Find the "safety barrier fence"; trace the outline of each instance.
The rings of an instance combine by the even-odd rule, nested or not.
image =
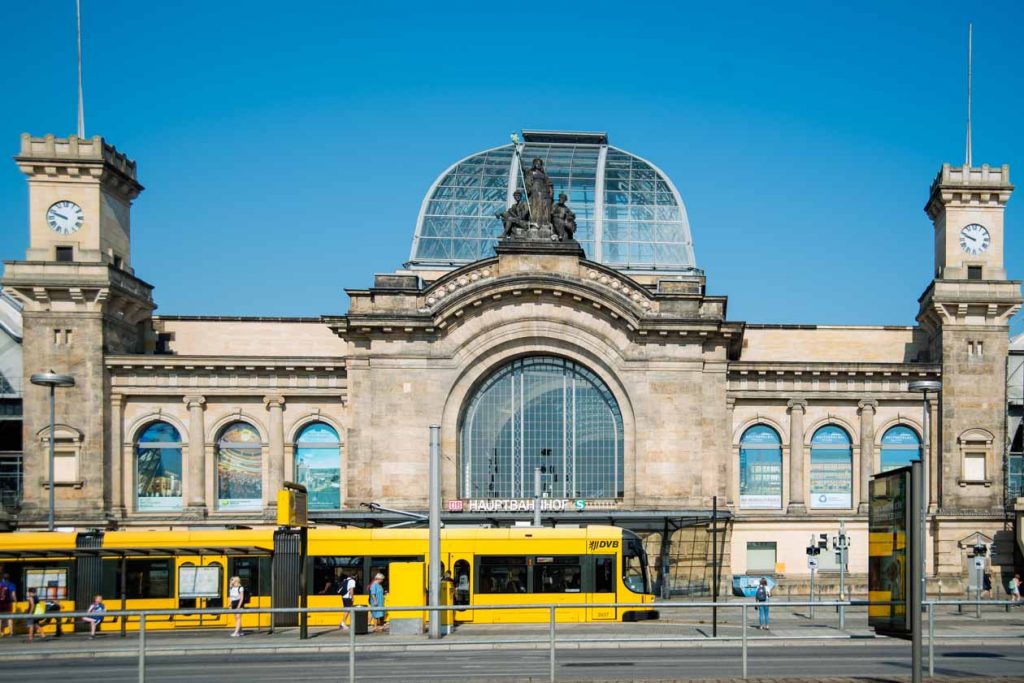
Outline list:
[[[552,682],[556,680],[556,654],[558,645],[614,643],[687,642],[737,642],[741,651],[742,679],[748,679],[748,644],[758,641],[778,641],[777,637],[748,635],[748,624],[759,606],[781,611],[790,608],[835,608],[837,615],[842,615],[847,608],[892,605],[898,603],[860,600],[834,601],[772,601],[768,603],[744,602],[659,602],[652,606],[659,610],[716,610],[739,612],[740,635],[698,636],[651,634],[624,636],[618,633],[584,637],[568,636],[556,637],[557,610],[578,609],[582,607],[637,610],[636,603],[620,603],[496,605],[462,605],[385,607],[389,615],[404,612],[431,613],[435,611],[546,610],[549,616],[547,637],[458,639],[452,643],[459,646],[547,644],[549,653],[549,677]],[[929,676],[934,676],[934,649],[936,641],[944,638],[960,640],[981,639],[1023,639],[1024,633],[1001,633],[940,635],[935,632],[936,608],[973,606],[980,611],[981,606],[1022,606],[1012,601],[986,600],[930,600],[923,603],[927,618],[927,661]],[[275,608],[245,607],[245,614],[348,614],[348,680],[356,681],[356,651],[387,647],[389,643],[378,640],[357,643],[354,614],[379,610],[371,606],[299,608]],[[143,610],[110,610],[101,614],[105,618],[138,619],[138,681],[144,683],[146,676],[146,625],[148,617],[177,617],[238,615],[238,609],[147,609]],[[38,614],[13,613],[1,615],[3,619],[28,620],[60,619],[71,620],[98,616],[84,611]],[[840,631],[832,635],[785,635],[786,640],[806,641],[847,640],[864,637]],[[424,639],[402,642],[402,647],[430,646],[438,641]]]

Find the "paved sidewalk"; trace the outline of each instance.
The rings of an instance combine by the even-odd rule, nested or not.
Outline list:
[[[686,619],[673,619],[669,613],[660,621],[632,623],[557,624],[556,639],[559,650],[594,648],[738,648],[741,629],[736,610],[720,615],[718,638],[711,638],[710,615],[688,614]],[[274,633],[249,630],[244,638],[229,638],[230,629],[146,631],[146,655],[158,656],[187,652],[200,655],[348,652],[349,635],[335,628],[310,628],[310,639],[299,640],[297,627],[277,628]],[[357,651],[448,651],[460,649],[548,649],[548,624],[464,624],[440,641],[431,641],[424,635],[367,634],[355,637]],[[867,626],[863,607],[849,612],[845,631],[838,631],[834,609],[819,609],[814,622],[795,609],[775,604],[772,609],[772,628],[768,631],[757,630],[753,609],[747,633],[750,647],[807,644],[819,639],[841,646],[862,645],[908,647],[906,641],[877,637]],[[29,643],[25,636],[0,639],[0,658],[9,659],[136,657],[139,650],[138,632],[130,632],[122,640],[116,625],[109,625],[94,641],[87,634],[66,632],[63,637]],[[1024,644],[1024,611],[986,610],[979,621],[972,613],[957,614],[955,610],[935,613],[937,643],[978,643]]]

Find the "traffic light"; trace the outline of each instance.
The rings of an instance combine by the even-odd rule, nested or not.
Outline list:
[[[820,549],[828,549],[828,535],[823,533],[824,534],[819,534],[818,547]]]
[[[812,535],[811,537],[809,546],[806,549],[806,554],[809,556],[816,556],[820,554],[820,549],[816,543],[815,535]]]
[[[988,549],[984,544],[978,544],[973,547],[974,556],[979,557],[986,557]]]

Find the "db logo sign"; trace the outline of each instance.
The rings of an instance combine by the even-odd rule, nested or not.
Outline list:
[[[464,504],[462,500],[449,500],[447,503],[447,508],[449,512],[462,512],[464,508]]]

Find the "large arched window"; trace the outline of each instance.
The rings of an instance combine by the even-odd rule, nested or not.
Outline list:
[[[243,422],[234,422],[223,429],[217,443],[216,467],[217,473],[217,506],[219,510],[242,511],[257,511],[262,509],[262,448],[259,433],[253,426]]]
[[[759,424],[748,428],[741,438],[739,455],[740,497],[740,508],[757,509],[780,509],[782,505],[782,455],[781,440],[777,432],[769,426]]]
[[[334,428],[322,422],[315,422],[304,427],[298,436],[295,446],[295,481],[307,486],[309,510],[339,510],[341,505],[340,486],[340,440],[338,434]]]
[[[917,433],[907,426],[897,425],[887,430],[881,440],[880,471],[883,472],[910,465],[912,461],[920,460],[921,443]]]
[[[165,422],[153,422],[139,436],[135,445],[136,510],[140,512],[153,512],[178,511],[182,509],[182,451],[180,434],[174,426]]]
[[[811,441],[810,470],[810,507],[815,508],[852,508],[852,447],[850,437],[843,428],[833,425],[825,425],[815,432]]]
[[[512,361],[489,376],[469,399],[463,417],[461,429],[461,495],[467,498],[523,498],[533,496],[534,467],[540,467],[542,474],[542,495],[555,498],[610,499],[623,497],[623,420],[617,402],[604,382],[588,369],[571,361],[553,357],[531,357]]]

